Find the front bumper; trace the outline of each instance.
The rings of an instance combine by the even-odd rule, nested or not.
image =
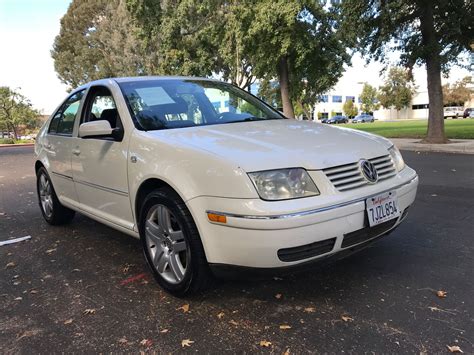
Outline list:
[[[198,197],[188,201],[187,205],[193,215],[201,236],[207,259],[210,264],[229,265],[253,268],[284,268],[310,262],[346,250],[352,249],[393,230],[402,220],[406,212],[398,219],[377,229],[367,229],[367,219],[365,209],[365,198],[390,190],[397,190],[399,208],[404,212],[414,201],[418,184],[418,178],[415,172],[407,166],[396,178],[349,193],[340,193],[325,199],[321,196],[304,199],[276,202],[268,202],[251,199],[232,199],[213,197]],[[227,216],[227,224],[209,223],[206,211],[216,211]],[[320,203],[320,207],[314,208],[316,199]]]

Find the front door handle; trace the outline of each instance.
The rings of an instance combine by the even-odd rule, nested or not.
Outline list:
[[[77,156],[79,156],[81,152],[80,151],[79,149],[73,149],[72,153]]]

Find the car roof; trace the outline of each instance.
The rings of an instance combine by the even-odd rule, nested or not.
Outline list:
[[[85,84],[74,89],[73,91],[81,90],[89,87],[93,85],[105,85],[111,81],[114,81],[118,83],[123,83],[141,81],[166,80],[189,80],[200,81],[219,82],[223,82],[217,79],[200,77],[186,76],[138,76],[134,77],[113,77],[101,79],[89,82]]]

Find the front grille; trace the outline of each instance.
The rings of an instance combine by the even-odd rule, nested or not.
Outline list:
[[[360,187],[369,184],[363,176],[359,168],[359,162],[354,162],[354,163],[323,169],[323,171],[328,178],[339,191],[345,191]],[[396,175],[396,170],[390,155],[383,155],[369,160],[376,168],[378,175],[378,181],[384,180]]]
[[[324,254],[330,252],[334,247],[336,240],[336,238],[329,239],[309,244],[296,247],[282,249],[278,250],[278,256],[281,261],[288,262],[301,260]]]
[[[372,227],[366,227],[344,235],[343,241],[341,247],[344,248],[360,243],[367,241],[382,234],[383,234],[389,230],[395,225],[398,219],[396,218],[380,224]]]

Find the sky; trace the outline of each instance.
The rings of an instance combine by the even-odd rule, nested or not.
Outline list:
[[[71,0],[0,0],[0,38],[1,44],[0,67],[0,86],[8,86],[12,88],[19,88],[22,93],[31,100],[33,106],[49,116],[67,95],[67,86],[61,83],[54,70],[54,64],[50,54],[55,37],[59,32],[61,18],[66,12]],[[352,67],[348,68],[336,86],[336,88],[345,88],[365,82],[375,86],[381,85],[383,78],[379,75],[383,65],[376,63],[371,63],[367,66],[364,59],[355,54],[352,63]],[[415,69],[414,74],[419,90],[426,91],[426,76],[424,67]],[[450,72],[449,82],[457,80],[469,74],[466,70],[456,68]]]

